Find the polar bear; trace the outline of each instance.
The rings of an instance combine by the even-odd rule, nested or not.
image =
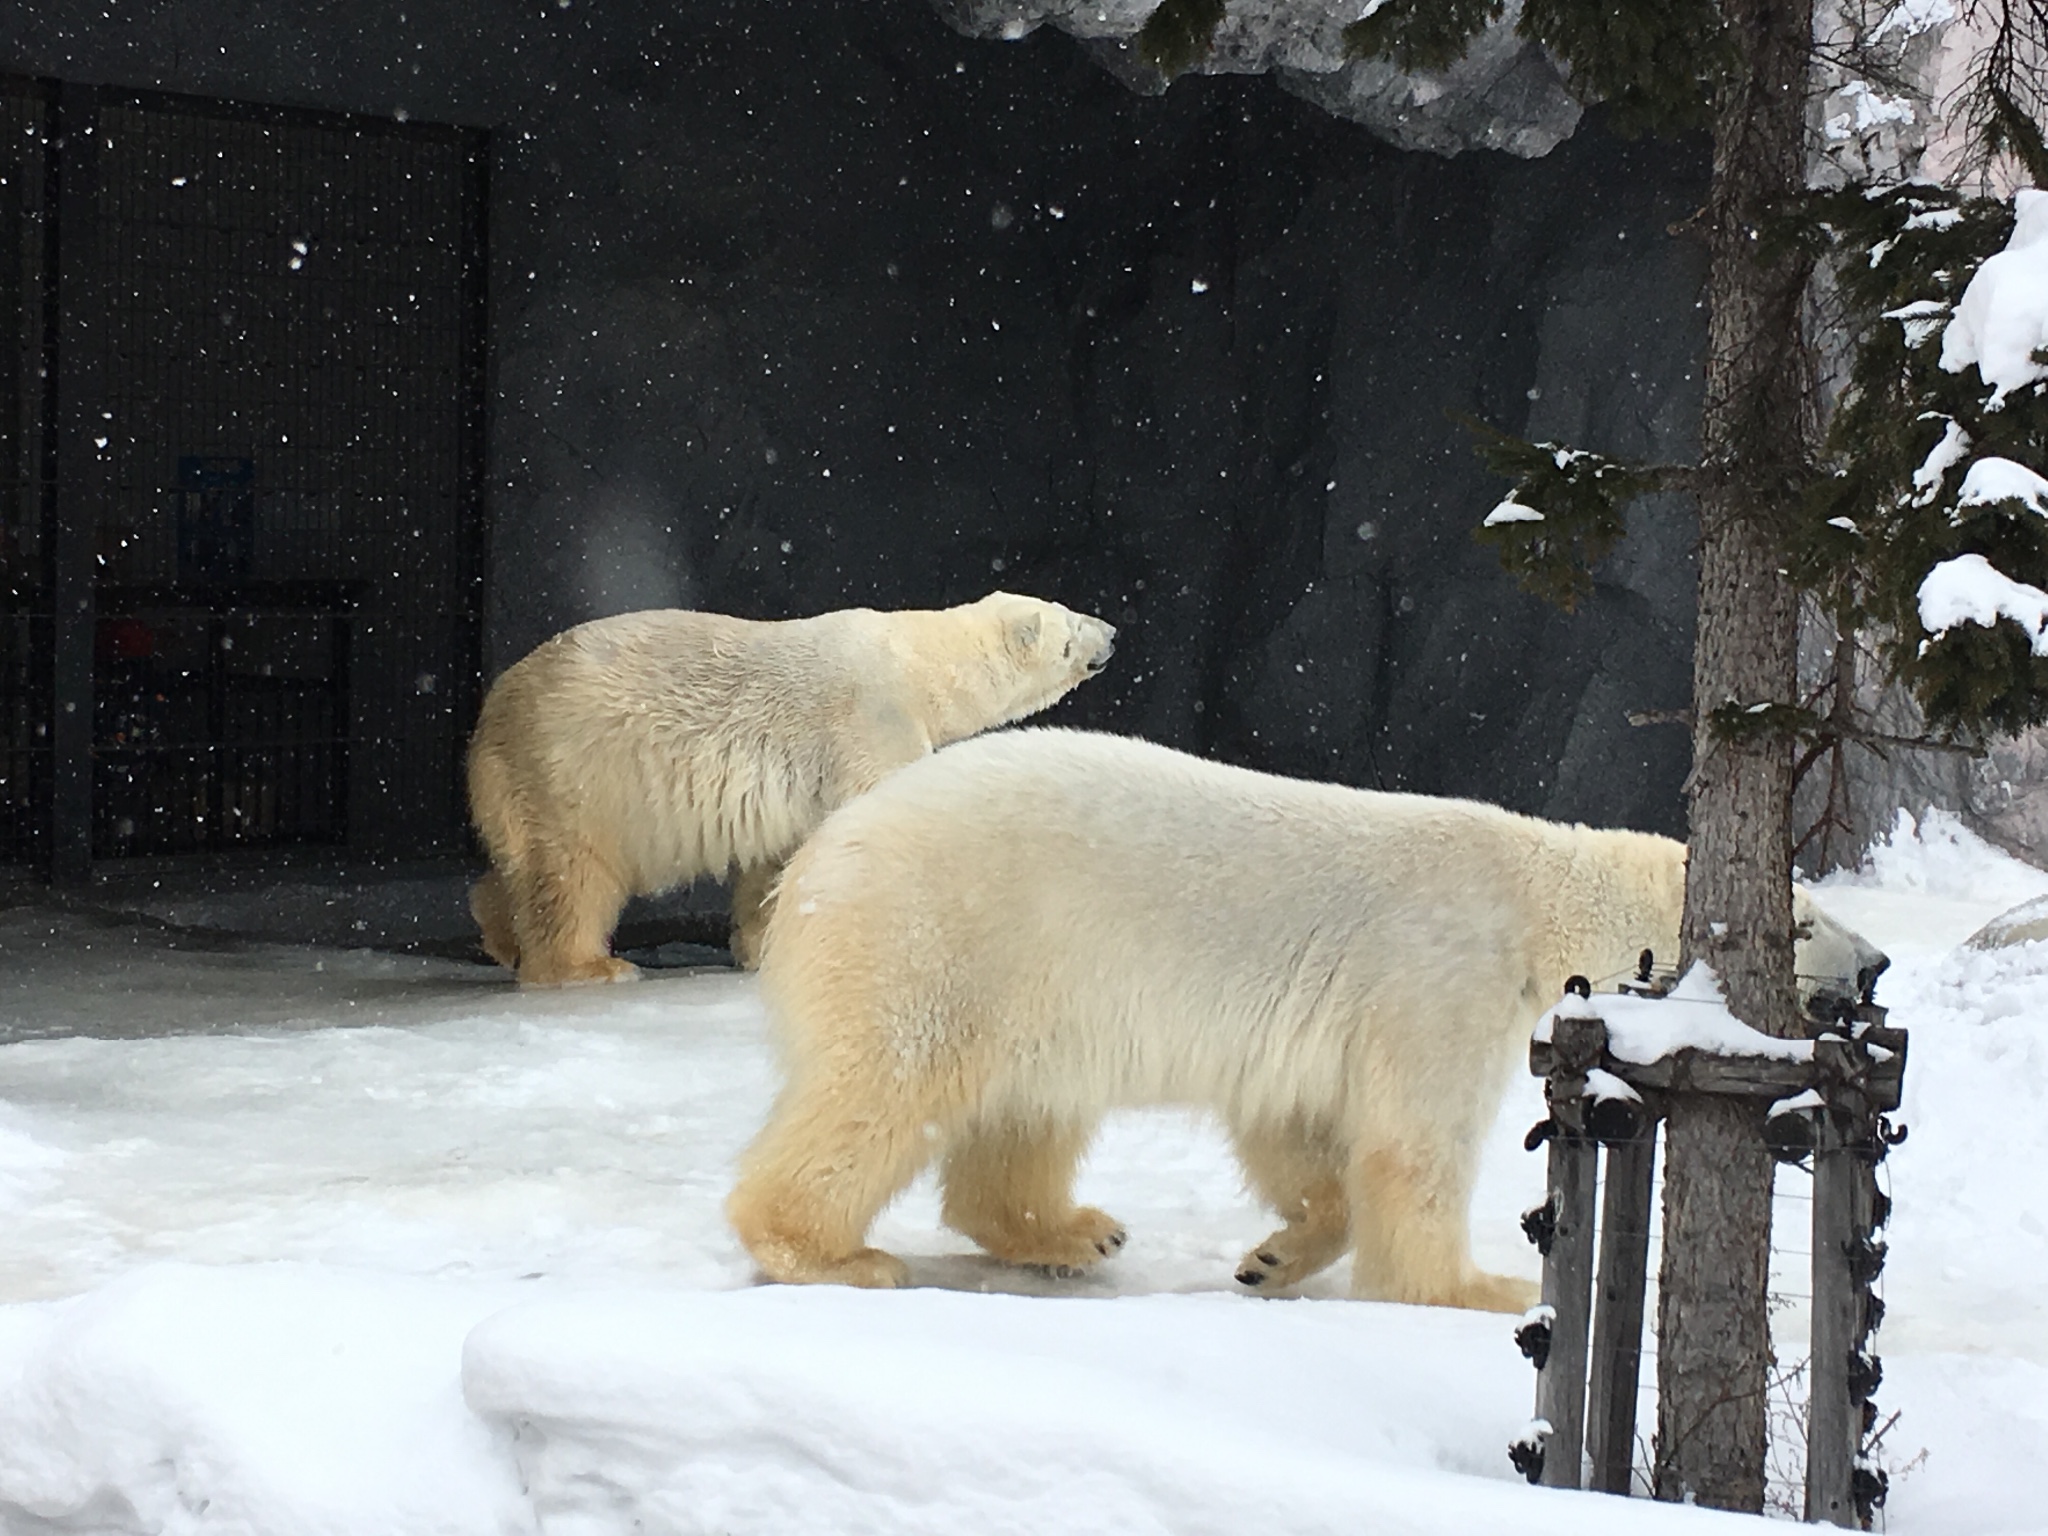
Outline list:
[[[1179,1103],[1211,1107],[1229,1130],[1251,1185],[1285,1222],[1244,1256],[1237,1280],[1267,1292],[1297,1283],[1351,1250],[1356,1296],[1517,1311],[1535,1300],[1527,1283],[1477,1271],[1468,1252],[1468,1205],[1479,1154],[1520,1047],[1569,974],[1626,976],[1643,947],[1676,956],[1686,848],[1661,836],[1547,823],[1481,804],[1285,780],[1114,736],[1038,728],[979,739],[935,754],[834,814],[787,866],[766,938],[761,980],[787,1073],[769,1121],[744,1156],[727,1215],[763,1271],[777,1281],[903,1284],[905,1265],[863,1242],[872,1217],[934,1156],[942,1158],[943,1220],[1000,1259],[1065,1272],[1087,1269],[1124,1243],[1124,1229],[1104,1212],[1072,1204],[1071,1179],[1101,1115],[1116,1105]],[[1797,894],[1804,941],[1860,968],[1883,961]]]
[[[631,978],[636,968],[609,954],[609,938],[626,898],[734,872],[734,955],[751,965],[769,886],[782,861],[834,807],[938,746],[1043,710],[1103,667],[1113,651],[1113,626],[1047,601],[997,591],[974,603],[937,611],[844,610],[795,621],[759,622],[684,610],[648,610],[592,621],[553,637],[501,675],[485,699],[468,753],[469,804],[493,867],[471,892],[486,951],[527,985]]]

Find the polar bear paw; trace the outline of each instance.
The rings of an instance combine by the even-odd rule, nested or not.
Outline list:
[[[1267,1293],[1288,1288],[1326,1268],[1342,1254],[1344,1235],[1310,1232],[1291,1227],[1281,1229],[1244,1255],[1233,1276],[1240,1285]]]
[[[1053,1223],[1032,1219],[1027,1229],[1000,1232],[986,1231],[969,1233],[992,1256],[1014,1265],[1042,1270],[1056,1279],[1075,1279],[1087,1273],[1123,1247],[1128,1236],[1121,1222],[1096,1208],[1083,1207],[1072,1210],[1063,1222]]]
[[[1083,1207],[1074,1211],[1067,1228],[1060,1238],[1060,1244],[1070,1249],[1069,1255],[1038,1264],[1056,1279],[1071,1279],[1083,1276],[1125,1245],[1128,1235],[1122,1224],[1099,1209]]]
[[[870,1289],[893,1289],[908,1286],[910,1277],[908,1267],[901,1259],[883,1250],[872,1248],[864,1248],[822,1270],[815,1277],[816,1282],[837,1284]]]
[[[597,959],[550,966],[528,963],[521,966],[518,978],[520,986],[526,988],[608,984],[632,982],[640,978],[639,968],[630,962],[606,955]]]
[[[836,1259],[823,1258],[792,1243],[772,1242],[755,1249],[755,1257],[767,1279],[783,1284],[832,1284],[871,1289],[893,1289],[908,1286],[910,1276],[907,1265],[898,1257],[877,1248],[862,1248]]]
[[[1525,1312],[1540,1300],[1540,1286],[1530,1280],[1479,1272],[1470,1276],[1459,1289],[1458,1293],[1448,1304],[1471,1309],[1507,1313]]]

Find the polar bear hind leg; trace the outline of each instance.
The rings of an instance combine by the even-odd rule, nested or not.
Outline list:
[[[1353,1241],[1353,1295],[1365,1299],[1510,1312],[1525,1311],[1538,1300],[1538,1289],[1528,1281],[1485,1273],[1474,1266],[1469,1252],[1468,1212],[1472,1179],[1472,1153],[1409,1128],[1400,1136],[1370,1137],[1354,1147],[1347,1172]]]
[[[944,1161],[942,1220],[996,1258],[1012,1264],[1043,1268],[1067,1278],[1092,1268],[1125,1244],[1124,1226],[1099,1209],[1073,1206],[1070,1195],[1076,1168],[1094,1128],[1006,1118],[978,1118],[950,1141]]]
[[[1244,1255],[1234,1274],[1240,1284],[1266,1292],[1283,1290],[1319,1272],[1340,1258],[1351,1243],[1349,1197],[1344,1178],[1344,1156],[1327,1134],[1294,1124],[1283,1127],[1239,1128],[1232,1133],[1236,1151],[1251,1187],[1282,1217],[1285,1224]]]
[[[518,978],[522,986],[550,986],[584,982],[630,981],[639,975],[635,966],[608,953],[610,937],[629,893],[625,884],[589,849],[531,848],[522,863],[503,872],[503,892],[508,898],[516,940]]]
[[[779,1097],[764,1128],[742,1157],[740,1176],[725,1206],[729,1221],[768,1279],[786,1283],[833,1283],[886,1289],[907,1284],[908,1270],[899,1259],[864,1243],[873,1219],[921,1170],[935,1150],[925,1098],[901,1078],[862,1075],[790,1084]]]
[[[517,970],[519,951],[511,904],[502,878],[495,868],[486,872],[470,890],[470,908],[480,930],[482,946],[491,959],[507,969]]]

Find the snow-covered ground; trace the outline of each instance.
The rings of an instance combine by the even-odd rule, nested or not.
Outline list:
[[[1129,1224],[1131,1244],[1094,1279],[1060,1283],[993,1265],[937,1226],[935,1192],[920,1184],[880,1223],[878,1241],[909,1258],[919,1289],[889,1294],[760,1286],[718,1212],[734,1154],[761,1119],[773,1083],[752,982],[729,972],[657,973],[633,988],[521,996],[488,968],[295,947],[182,949],[147,930],[0,913],[0,1115],[0,1532],[340,1532],[883,1532],[1631,1532],[1735,1527],[1735,1516],[1527,1488],[1508,1469],[1504,1446],[1529,1415],[1534,1380],[1501,1317],[1347,1302],[1335,1271],[1291,1301],[1233,1295],[1232,1262],[1269,1228],[1211,1126],[1175,1112],[1127,1114],[1106,1127],[1082,1189]],[[1882,1340],[1894,1488],[1886,1528],[1910,1534],[2048,1531],[2038,1480],[2048,1448],[2048,943],[1988,952],[1956,947],[1988,917],[2048,890],[2048,880],[1940,821],[1896,834],[1862,874],[1822,885],[1818,899],[1896,957],[1880,996],[1914,1033],[1904,1117],[1913,1133],[1887,1165],[1895,1205]],[[1534,1275],[1515,1216],[1540,1193],[1542,1161],[1519,1147],[1540,1106],[1537,1084],[1519,1078],[1491,1141],[1473,1220],[1483,1263]]]

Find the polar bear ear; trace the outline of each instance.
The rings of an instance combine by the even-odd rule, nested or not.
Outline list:
[[[1042,627],[1042,616],[1035,613],[1028,617],[1013,621],[1010,627],[1010,643],[1013,649],[1022,654],[1028,654],[1034,651],[1038,645]]]

